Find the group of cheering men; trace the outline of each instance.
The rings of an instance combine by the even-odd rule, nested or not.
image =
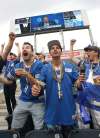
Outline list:
[[[85,107],[84,109],[87,109],[88,115],[90,115],[90,121],[87,123],[91,124],[91,120],[93,123],[93,128],[100,128],[100,63],[99,59],[100,51],[97,46],[88,46],[84,48],[84,59],[80,61],[80,63],[75,63],[74,59],[66,60],[61,60],[62,48],[60,42],[57,40],[52,40],[48,42],[48,49],[52,59],[50,62],[43,62],[35,58],[33,46],[28,42],[23,43],[21,52],[22,60],[17,61],[17,63],[9,66],[9,70],[4,76],[0,75],[0,82],[10,86],[16,79],[20,79],[20,95],[16,107],[14,107],[13,116],[11,127],[11,129],[15,129],[22,128],[27,120],[27,115],[31,114],[33,121],[34,125],[34,129],[43,129],[45,125],[49,129],[53,129],[60,126],[62,131],[63,137],[68,138],[68,135],[74,126],[78,125],[79,118],[87,117],[86,114],[81,107]],[[10,33],[8,45],[6,46],[5,50],[0,58],[0,68],[1,72],[7,56],[11,49],[13,45],[15,38],[16,37],[14,33]],[[85,66],[85,72],[83,75],[80,71],[81,64]],[[84,126],[88,124],[81,119]],[[73,92],[75,90],[77,91],[74,96]],[[91,82],[90,76],[93,80]],[[73,89],[73,87],[77,88],[78,89]],[[77,105],[79,106],[77,111]]]

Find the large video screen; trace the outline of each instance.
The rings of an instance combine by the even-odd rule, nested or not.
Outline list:
[[[15,20],[15,33],[19,35],[23,34],[27,34],[31,33],[31,17],[27,17],[25,18],[20,18]]]
[[[75,10],[77,11],[73,11],[65,12],[63,13],[64,17],[64,22],[65,28],[70,28],[79,27],[83,27],[84,25],[84,20],[82,19],[82,15],[80,10]]]
[[[51,14],[39,16],[35,16],[31,17],[31,31],[33,32],[43,30],[53,29],[56,28],[60,28],[64,27],[63,13],[62,15],[62,13],[58,13],[56,14]]]
[[[20,36],[33,34],[36,33],[43,33],[47,32],[47,33],[51,31],[53,32],[58,31],[62,29],[65,30],[69,30],[85,28],[86,26],[90,26],[89,25],[88,19],[86,14],[83,13],[86,13],[80,10],[76,10],[74,11],[70,11],[58,13],[52,14],[42,15],[29,17],[16,19],[15,22],[15,33]]]

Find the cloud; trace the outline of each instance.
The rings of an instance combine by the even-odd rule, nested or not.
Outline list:
[[[9,19],[13,17],[18,17],[16,18],[26,16],[28,16],[26,15],[31,16],[37,13],[37,15],[40,11],[42,13],[40,14],[47,12],[47,11],[51,11],[52,13],[56,11],[55,10],[60,12],[60,10],[61,10],[65,11],[64,10],[68,11],[66,10],[81,9],[87,9],[85,10],[89,9],[100,8],[100,0],[90,1],[92,0],[76,0],[78,1],[72,0],[44,0],[46,1],[42,0],[12,0],[6,1],[8,0],[3,0],[0,5],[0,22],[8,21]]]

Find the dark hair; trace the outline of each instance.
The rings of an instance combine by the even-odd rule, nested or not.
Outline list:
[[[56,45],[60,47],[58,48],[60,48],[62,52],[62,48],[60,43],[59,40],[52,40],[48,42],[48,46],[49,52],[51,50],[52,46]]]
[[[36,53],[37,56],[42,55],[44,58],[45,60],[45,53],[44,55],[41,51],[40,53]]]
[[[31,47],[32,52],[33,50],[33,45],[32,44],[28,42],[25,42],[22,44],[26,45],[30,45]]]
[[[91,47],[93,46],[89,45],[85,47],[84,50],[86,52],[91,49]]]
[[[40,55],[40,53],[35,53],[36,55]]]
[[[85,52],[90,51],[94,51],[98,53],[98,58],[100,55],[100,48],[96,46],[88,45],[88,46],[84,48],[84,50]]]
[[[9,55],[12,56],[12,55],[16,57],[18,56],[14,53],[12,52],[10,52]]]

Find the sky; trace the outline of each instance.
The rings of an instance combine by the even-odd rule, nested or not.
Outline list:
[[[15,18],[20,18],[30,16],[47,14],[52,13],[68,11],[73,10],[86,10],[88,16],[92,34],[93,36],[93,40],[100,46],[99,32],[100,28],[100,0],[59,0],[18,0],[4,0],[2,1],[0,0],[0,40],[0,44],[5,42],[7,44],[8,36],[10,29],[11,21],[12,23]],[[69,33],[71,32],[65,34],[66,38],[65,37],[66,42],[64,43],[68,42],[66,45],[70,45],[69,44],[69,39],[73,38],[77,39],[77,41],[75,49],[79,49],[81,44],[81,48],[82,48],[91,41],[89,39],[88,33],[87,31],[83,32],[75,32]],[[55,34],[49,36],[44,35],[40,37],[38,37],[38,39],[37,43],[39,51],[43,51],[47,48],[43,45],[46,45],[47,41],[54,38],[61,39],[59,36],[58,32],[55,36]],[[32,42],[33,42],[33,37],[31,36],[32,37],[18,38],[17,37],[16,41],[19,41],[21,45],[26,39]],[[68,50],[68,46],[66,46],[66,50]],[[15,48],[12,50],[16,51]]]

